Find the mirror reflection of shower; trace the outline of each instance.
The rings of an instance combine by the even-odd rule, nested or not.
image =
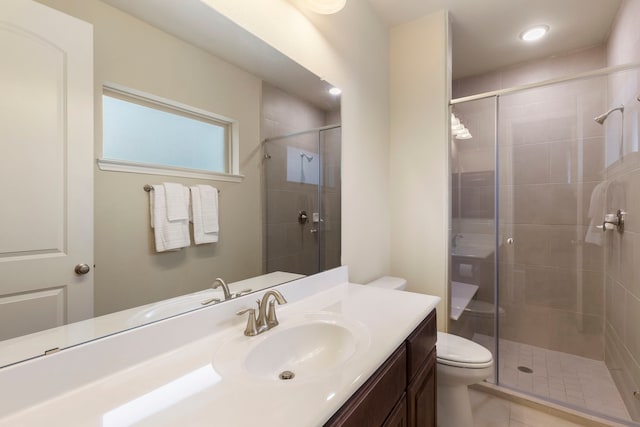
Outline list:
[[[301,153],[300,154],[300,174],[301,178],[300,182],[305,183],[306,179],[304,171],[304,159],[308,160],[307,161],[307,162],[311,162],[313,160],[314,156],[309,155],[303,152]]]

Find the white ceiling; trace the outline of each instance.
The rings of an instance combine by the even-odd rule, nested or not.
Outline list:
[[[442,9],[449,10],[452,26],[452,61],[454,78],[474,75],[522,62],[566,53],[603,44],[607,40],[610,29],[622,0],[368,0],[372,5],[382,20],[390,26],[401,24]],[[525,29],[536,24],[546,24],[551,28],[546,38],[536,43],[525,43],[519,39],[519,34]]]
[[[328,92],[331,85],[246,30],[234,23],[201,0],[102,0],[102,1],[202,49],[207,51],[235,65],[292,94],[311,102],[320,108],[330,111],[340,108],[340,97],[331,96]]]

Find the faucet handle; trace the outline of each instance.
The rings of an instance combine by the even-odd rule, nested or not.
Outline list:
[[[236,294],[232,294],[232,298],[236,298],[247,294],[252,292],[252,289],[248,288],[235,293]]]
[[[220,302],[221,301],[220,298],[215,297],[217,298],[212,298],[201,302],[201,305],[208,305],[212,303],[216,304]]]
[[[255,309],[253,308],[248,308],[243,310],[236,312],[236,315],[242,315],[248,312],[249,314],[246,327],[244,333],[245,336],[254,336],[258,334],[258,330],[256,322]]]

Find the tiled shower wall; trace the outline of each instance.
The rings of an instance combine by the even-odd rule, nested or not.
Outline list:
[[[265,268],[267,272],[278,271],[285,271],[303,274],[312,274],[318,272],[318,238],[324,243],[323,250],[333,267],[340,264],[340,134],[339,130],[327,132],[324,148],[326,152],[319,153],[318,133],[310,133],[270,142],[266,146],[270,158],[263,160],[264,181],[266,185],[264,196],[266,225],[265,230]],[[320,127],[330,124],[339,123],[339,112],[328,112],[263,82],[262,99],[262,135],[263,139]],[[326,173],[324,179],[332,185],[326,185],[323,192],[323,205],[326,210],[325,215],[329,221],[324,223],[329,230],[321,235],[310,231],[316,226],[312,221],[312,212],[318,212],[318,185],[287,181],[287,146],[294,147],[314,155],[318,160],[322,153]],[[298,219],[298,212],[305,210],[310,218],[306,224],[299,224]]]

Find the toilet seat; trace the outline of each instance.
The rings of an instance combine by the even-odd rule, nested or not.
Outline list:
[[[439,332],[438,331],[437,336],[436,350],[437,362],[449,366],[471,369],[479,369],[491,367],[493,363],[492,355],[490,351],[484,347],[472,341],[455,335]]]

